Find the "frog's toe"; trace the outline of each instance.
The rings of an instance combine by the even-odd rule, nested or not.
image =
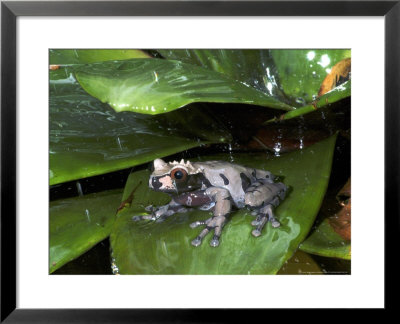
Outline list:
[[[210,245],[213,247],[215,247],[219,246],[219,236],[215,235],[214,235],[213,239],[210,241]]]
[[[279,227],[281,226],[279,225],[281,225],[279,221],[278,221],[274,218],[270,220],[271,222],[272,227],[276,228]]]
[[[192,240],[191,244],[196,247],[200,245],[202,243],[202,239],[201,237],[197,237],[193,240]]]
[[[190,224],[191,229],[192,228],[195,228],[201,225],[205,225],[205,222],[203,221],[197,221]]]
[[[134,221],[149,220],[155,220],[156,218],[152,214],[150,215],[145,215],[137,216],[133,216],[132,219]]]
[[[189,225],[191,228],[195,228],[199,226],[200,225],[199,222],[194,222]]]
[[[145,207],[145,210],[149,212],[152,212],[154,209],[153,205],[148,205],[150,206]]]
[[[251,222],[252,227],[253,226],[257,226],[261,224],[264,219],[265,219],[266,215],[258,212],[255,214],[257,215],[256,219]]]
[[[263,228],[267,222],[268,220],[268,219],[267,215],[259,215],[256,220],[255,219],[252,223],[253,226],[257,226],[256,227],[252,232],[252,235],[256,237],[260,236]]]

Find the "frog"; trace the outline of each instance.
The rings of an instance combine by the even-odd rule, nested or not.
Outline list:
[[[213,235],[210,244],[213,248],[219,246],[222,230],[233,210],[247,208],[255,218],[251,223],[254,228],[251,233],[255,237],[259,237],[266,224],[270,222],[273,228],[279,227],[280,223],[274,215],[274,209],[284,200],[288,190],[288,186],[278,180],[271,172],[224,161],[208,161],[192,162],[183,160],[170,162],[158,158],[153,161],[153,171],[149,178],[149,188],[157,192],[167,193],[172,198],[168,204],[156,207],[150,205],[145,208],[150,214],[133,217],[135,221],[146,219],[160,222],[177,213],[185,213],[195,208],[210,211],[213,215],[205,220],[192,222],[190,228],[204,227],[198,235],[190,243],[196,247],[201,244],[205,236],[213,231]]]

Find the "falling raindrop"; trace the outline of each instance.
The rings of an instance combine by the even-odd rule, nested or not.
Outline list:
[[[76,184],[76,186],[79,196],[83,196],[84,195],[83,192],[81,185],[79,181],[77,181]]]
[[[90,215],[88,209],[85,210],[86,217],[88,222],[91,222]]]
[[[117,137],[117,142],[121,151],[123,150],[122,147],[121,142],[119,137]]]
[[[229,159],[231,163],[235,161],[234,160],[232,152],[232,145],[230,142],[228,146],[229,155]]]

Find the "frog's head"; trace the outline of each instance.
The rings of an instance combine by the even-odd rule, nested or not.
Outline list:
[[[161,159],[156,159],[153,163],[154,170],[150,176],[149,183],[149,187],[154,190],[169,193],[178,193],[191,191],[202,188],[203,183],[202,179],[204,178],[202,171],[194,167],[188,160],[185,164],[185,160],[171,162],[167,163]]]

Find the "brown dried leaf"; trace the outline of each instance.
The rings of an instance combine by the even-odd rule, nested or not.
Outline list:
[[[325,78],[322,83],[317,96],[321,96],[326,93],[333,89],[339,85],[349,80],[351,72],[351,58],[347,58],[340,61],[332,67],[331,71]]]

